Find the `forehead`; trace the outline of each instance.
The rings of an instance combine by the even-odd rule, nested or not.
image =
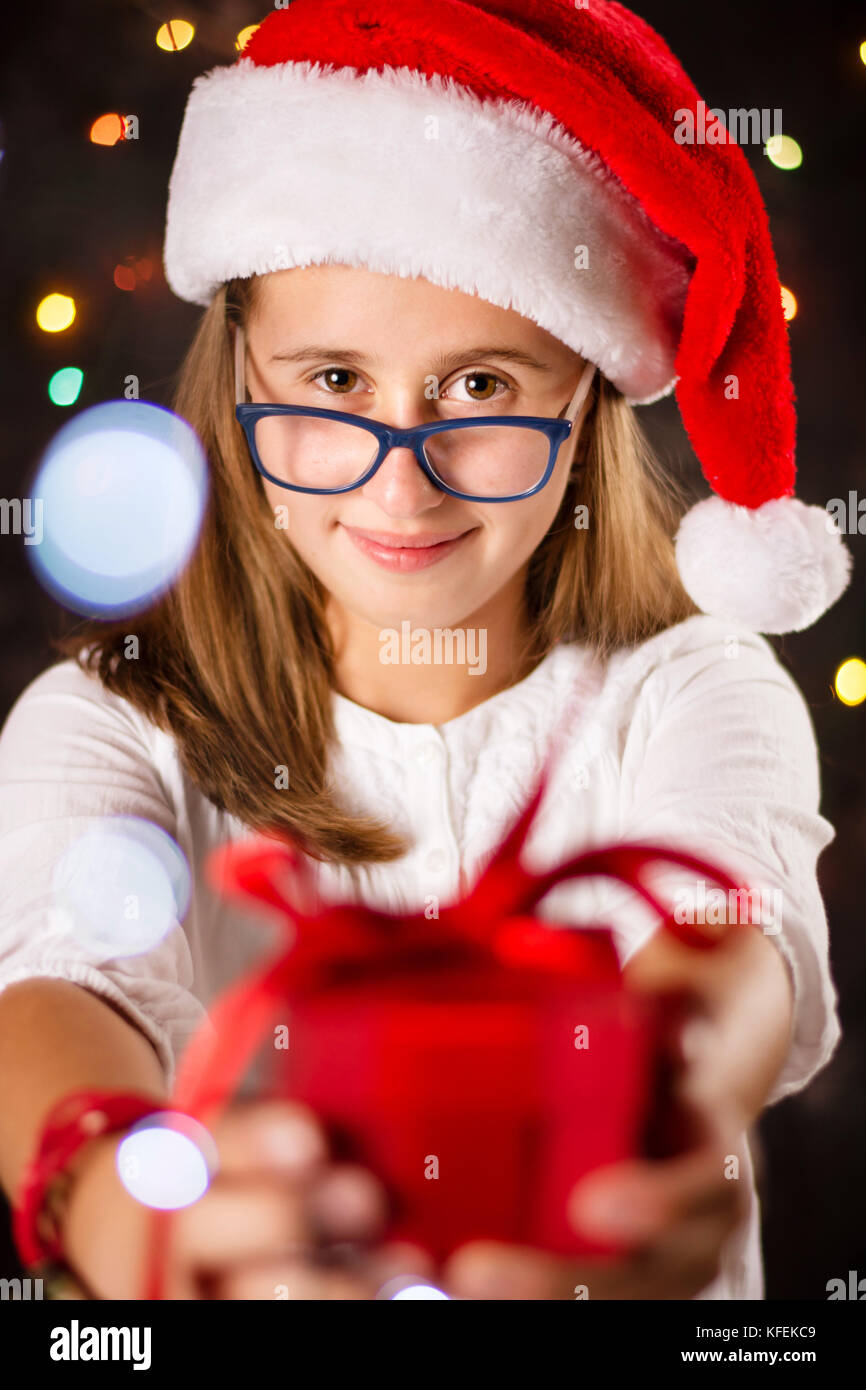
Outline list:
[[[251,326],[275,349],[310,337],[314,329],[316,338],[335,333],[343,343],[353,337],[386,347],[398,333],[403,343],[421,347],[445,340],[457,342],[469,334],[473,341],[512,343],[551,361],[567,363],[577,360],[576,355],[559,340],[513,309],[504,309],[477,296],[440,287],[423,278],[383,274],[360,267],[341,265],[320,265],[278,271],[259,277]]]

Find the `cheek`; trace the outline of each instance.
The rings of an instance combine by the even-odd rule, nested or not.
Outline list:
[[[553,524],[559,510],[568,480],[568,468],[557,467],[546,487],[533,497],[513,504],[505,504],[495,509],[501,513],[499,518],[494,516],[491,523],[496,553],[510,561],[512,570],[516,569],[529,558],[541,543]]]
[[[292,542],[299,554],[309,563],[318,551],[320,554],[323,529],[326,523],[326,510],[329,504],[325,499],[289,491],[262,479],[262,485],[278,531],[282,531]]]

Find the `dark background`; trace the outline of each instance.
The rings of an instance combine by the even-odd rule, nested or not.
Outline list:
[[[167,185],[188,91],[197,73],[235,60],[235,34],[267,13],[265,6],[233,0],[203,5],[138,4],[128,0],[81,0],[74,4],[16,5],[5,13],[0,68],[0,191],[6,260],[0,288],[2,343],[0,394],[0,496],[23,498],[40,453],[58,428],[82,408],[122,395],[127,374],[139,376],[141,399],[166,404],[200,311],[174,298],[164,282],[161,259]],[[808,503],[866,493],[862,420],[866,375],[863,346],[864,290],[861,196],[866,142],[866,68],[858,55],[866,30],[863,8],[837,0],[823,6],[749,0],[700,7],[691,0],[637,0],[633,7],[666,37],[709,106],[783,109],[785,132],[797,138],[806,156],[797,172],[780,172],[756,146],[745,148],[768,206],[781,279],[798,296],[799,313],[789,326],[799,413],[797,494]],[[866,1195],[862,1178],[866,1145],[866,959],[862,944],[866,850],[865,705],[849,709],[834,696],[833,675],[844,658],[866,655],[862,538],[847,537],[855,559],[854,579],[844,598],[811,630],[772,641],[810,703],[821,752],[824,813],[838,833],[820,860],[844,1037],[831,1064],[800,1094],[764,1112],[759,1128],[768,1298],[826,1299],[826,1280],[866,1269]],[[23,540],[0,535],[0,721],[25,685],[53,660],[47,637],[60,629],[60,613],[31,574]],[[673,471],[706,492],[671,399],[640,411],[655,446]],[[66,333],[45,334],[35,326],[35,305],[55,289],[75,296],[77,321]],[[88,142],[92,120],[109,110],[140,117],[140,139],[102,148]],[[76,404],[66,409],[51,404],[45,390],[53,370],[71,363],[85,370],[85,386]],[[159,24],[181,16],[196,25],[196,37],[185,51],[165,54],[153,42]],[[153,277],[130,293],[114,287],[114,266],[147,258]],[[17,1272],[4,1209],[0,1208],[0,1276]]]

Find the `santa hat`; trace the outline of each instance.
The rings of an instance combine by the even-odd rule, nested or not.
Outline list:
[[[719,143],[679,143],[688,118],[703,116],[699,94],[658,34],[632,13],[606,0],[436,0],[294,0],[262,21],[235,64],[198,76],[189,97],[170,183],[164,260],[168,283],[179,297],[204,306],[229,278],[327,262],[354,265],[459,289],[526,316],[593,363],[635,405],[675,392],[682,419],[713,494],[684,516],[676,538],[677,564],[686,589],[701,610],[762,633],[805,629],[833,604],[848,584],[851,557],[827,509],[794,498],[795,412],[786,324],[766,213],[747,159],[722,126],[713,131]]]

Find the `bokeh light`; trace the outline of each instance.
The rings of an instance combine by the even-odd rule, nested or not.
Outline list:
[[[804,160],[802,150],[798,142],[788,135],[774,135],[767,140],[765,148],[767,156],[776,167],[785,171],[789,171],[799,168]]]
[[[866,65],[866,39],[861,44],[859,49],[861,61]]]
[[[194,550],[203,515],[207,490],[207,463],[201,443],[188,423],[167,409],[139,401],[113,401],[86,409],[57,432],[41,462],[29,495],[42,499],[44,520],[41,544],[28,546],[27,554],[41,584],[60,602],[77,613],[93,616],[132,614],[148,606],[169,587]]]
[[[53,404],[66,407],[75,403],[80,395],[84,377],[83,371],[75,367],[65,367],[58,370],[53,374],[48,383],[48,395]]]
[[[252,36],[260,26],[257,23],[246,27],[240,31],[236,38],[236,48],[240,51],[242,51]]]
[[[798,311],[798,302],[792,291],[783,285],[781,288],[781,298],[785,318],[789,321],[795,317]]]
[[[135,1124],[118,1146],[115,1159],[117,1172],[126,1190],[143,1205],[159,1210],[177,1210],[199,1200],[207,1190],[218,1165],[216,1145],[208,1131],[192,1118],[177,1112],[166,1111],[148,1115]]]
[[[399,1291],[392,1295],[392,1301],[407,1300],[417,1301],[421,1300],[450,1301],[447,1294],[432,1285],[422,1284],[413,1284]]]
[[[194,26],[184,19],[171,19],[161,26],[157,32],[156,39],[157,46],[166,51],[179,51],[188,46],[194,36],[195,31]]]
[[[52,293],[42,299],[36,309],[36,322],[41,330],[52,333],[63,331],[73,323],[76,315],[76,305],[73,298],[61,293]]]
[[[835,680],[835,689],[838,697],[845,705],[854,706],[861,704],[866,698],[866,662],[859,658],[849,658],[841,664],[836,673]]]
[[[156,824],[134,816],[112,816],[98,821],[70,844],[56,864],[52,877],[54,926],[73,939],[76,946],[101,959],[124,958],[152,951],[188,912],[192,879],[186,858],[174,840]]]
[[[113,280],[116,287],[125,291],[134,291],[140,283],[150,281],[152,277],[153,267],[151,260],[146,257],[135,261],[130,255],[125,263],[116,265],[113,276]]]
[[[117,113],[106,113],[95,120],[91,126],[89,136],[91,143],[106,146],[112,146],[125,138],[126,126],[124,118]]]

